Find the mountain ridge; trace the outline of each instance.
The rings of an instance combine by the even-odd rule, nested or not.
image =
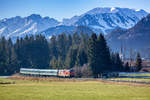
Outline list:
[[[27,17],[22,17],[18,16],[10,18],[6,19],[8,18],[6,18],[0,21],[0,36],[6,36],[4,37],[8,38],[21,35],[26,35],[33,34],[33,35],[37,33],[45,30],[50,27],[54,27],[58,25],[59,23],[58,21],[52,18],[46,17],[41,17],[41,16],[37,14],[33,14]]]
[[[68,27],[67,31],[69,31],[71,32],[72,30],[71,26],[77,27],[80,26],[84,26],[88,27],[93,31],[98,34],[101,33],[107,34],[114,30],[114,29],[118,27],[127,29],[133,27],[137,22],[148,14],[146,11],[142,10],[135,10],[127,8],[122,8],[116,7],[114,8],[95,8],[79,16],[73,16],[73,17],[69,19],[65,19],[61,22],[56,20],[57,19],[46,17],[41,17],[41,16],[37,14],[33,14],[29,16],[26,17],[22,17],[18,16],[10,18],[6,18],[2,20],[0,20],[0,37],[5,36],[6,38],[10,38],[23,37],[26,35],[32,35],[39,34],[49,29],[52,29],[55,30],[48,34],[54,34],[58,31],[57,28],[62,28],[62,26]],[[59,32],[63,32],[63,28],[62,31]],[[70,26],[70,30],[69,29]]]
[[[121,46],[124,46],[127,50],[127,48],[130,49],[139,50],[137,51],[144,49],[142,50],[149,48],[150,46],[150,41],[149,43],[150,39],[150,14],[140,20],[135,26],[129,29],[125,30],[121,29],[117,29],[113,31],[108,35],[107,36],[108,43],[111,47],[111,48],[115,49],[113,48],[121,48]],[[141,53],[145,55],[146,52],[143,52]]]

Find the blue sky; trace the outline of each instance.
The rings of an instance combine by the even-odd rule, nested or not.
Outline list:
[[[28,16],[33,13],[38,14],[39,14],[42,16],[47,16],[55,18],[58,20],[62,20],[64,18],[69,18],[75,15],[79,15],[84,13],[87,11],[92,9],[96,7],[122,7],[139,9],[143,9],[149,12],[150,12],[150,0],[0,0],[0,19],[5,18],[7,18],[17,16],[23,16],[21,17]]]

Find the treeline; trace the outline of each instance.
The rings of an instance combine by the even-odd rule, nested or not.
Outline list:
[[[45,38],[46,37],[41,35],[31,36],[25,36],[25,38],[18,38],[15,43],[14,42],[13,44],[11,39],[6,40],[4,37],[0,38],[0,75],[8,75],[19,72],[19,69],[22,68],[30,68],[49,69],[69,69],[74,67],[75,65],[82,66],[88,62],[87,55],[87,44],[89,36],[86,34],[82,34],[74,33],[73,35],[69,35],[63,34],[56,36],[52,36],[49,40]]]
[[[38,35],[34,37],[32,36],[28,37],[27,35],[25,38],[18,38],[14,44],[12,43],[11,39],[7,40],[3,37],[0,40],[0,74],[3,75],[8,75],[19,72],[19,70],[21,67],[26,68],[48,68],[49,64],[48,65],[49,59],[49,48],[48,43],[44,36],[40,35]]]
[[[19,72],[20,67],[21,68],[30,68],[49,69],[74,69],[77,77],[95,75],[93,76],[98,77],[101,73],[105,73],[115,71],[125,71],[127,68],[124,67],[118,53],[115,53],[111,52],[103,35],[101,33],[97,38],[97,34],[93,34],[90,36],[86,34],[82,33],[78,34],[79,33],[75,33],[72,35],[61,34],[57,36],[53,36],[49,39],[47,39],[43,36],[41,35],[31,36],[27,36],[24,38],[18,38],[15,43],[12,43],[11,39],[6,40],[4,37],[0,38],[0,75],[8,75],[13,74]]]

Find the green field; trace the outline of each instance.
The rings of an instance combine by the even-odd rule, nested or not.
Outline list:
[[[107,80],[122,80],[135,81],[141,81],[150,82],[150,79],[149,78],[145,79],[147,78],[111,78]]]
[[[98,81],[91,81],[71,82],[57,82],[39,81],[41,82],[35,81],[30,81],[18,80],[0,79],[0,81],[6,82],[7,81],[11,82],[15,81],[16,83],[17,84],[12,84],[4,85],[0,84],[0,100],[150,100],[150,87],[144,86],[137,86],[121,85],[106,83],[105,83]]]

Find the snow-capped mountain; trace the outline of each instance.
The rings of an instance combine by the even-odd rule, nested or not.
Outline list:
[[[130,49],[132,48],[133,50],[137,50],[141,49],[150,48],[150,14],[140,20],[135,26],[129,29],[123,30],[125,29],[119,29],[119,28],[114,30],[109,34],[106,36],[106,38],[108,41],[108,43],[112,49],[119,48],[121,47],[119,46],[123,46],[127,48],[125,49]]]
[[[119,8],[115,7],[117,8],[95,8],[79,16],[75,16],[69,19],[65,19],[61,22],[58,21],[52,18],[46,17],[41,17],[40,15],[34,14],[31,15],[27,17],[23,17],[17,16],[12,18],[4,19],[0,20],[0,37],[3,36],[4,36],[7,38],[11,38],[15,39],[18,37],[23,37],[26,35],[33,35],[42,33],[44,35],[49,37],[52,35],[59,34],[67,31],[68,33],[72,32],[75,27],[81,26],[85,26],[87,27],[98,34],[99,33],[101,32],[105,34],[109,33],[117,27],[123,28],[126,29],[133,27],[136,23],[148,14],[146,11],[142,10],[137,10],[126,8]]]
[[[117,27],[120,27],[126,29],[133,27],[137,22],[148,14],[146,11],[142,10],[138,10],[126,8],[119,8],[115,7],[117,8],[95,8],[85,13],[80,16],[75,16],[70,19],[64,19],[63,22],[64,25],[73,25],[78,26],[83,25],[87,26],[91,28],[97,33],[101,32],[105,34],[106,34],[111,31]]]
[[[27,17],[21,18],[23,17],[17,16],[12,18],[6,19],[1,20],[0,23],[0,36],[5,36],[7,38],[18,37],[16,36],[20,37],[21,35],[21,37],[26,35],[37,34],[39,32],[46,30],[48,28],[57,26],[59,23],[58,21],[52,18],[46,17],[44,17],[44,18],[39,15],[35,14],[33,14]]]

